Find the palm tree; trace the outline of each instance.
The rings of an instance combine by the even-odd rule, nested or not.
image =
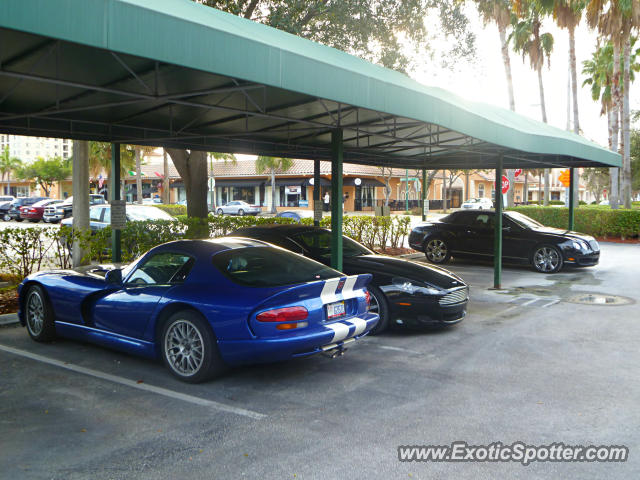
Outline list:
[[[608,38],[613,45],[612,109],[611,150],[617,151],[620,126],[619,120],[622,115],[622,125],[623,135],[620,143],[623,159],[622,192],[625,204],[630,206],[631,185],[630,168],[630,156],[625,155],[630,149],[624,144],[629,145],[629,137],[627,133],[630,129],[629,95],[630,84],[622,99],[620,68],[621,52],[624,46],[623,65],[627,64],[630,60],[630,34],[632,29],[637,28],[640,24],[640,6],[637,1],[617,0],[590,0],[586,8],[588,24],[592,28],[597,28],[601,36]],[[617,208],[618,202],[618,173],[617,169],[610,169],[611,185],[610,204],[612,208]]]
[[[91,141],[89,144],[89,171],[92,176],[96,176],[111,171],[111,143],[105,142],[99,142]],[[135,153],[132,147],[128,145],[121,144],[120,148],[121,156],[120,167],[121,189],[121,198],[124,198],[124,187],[125,177],[135,166]]]
[[[543,122],[547,123],[546,106],[542,73],[542,69],[546,60],[547,65],[550,66],[550,55],[553,49],[554,39],[550,33],[540,33],[541,23],[541,16],[547,13],[545,5],[537,2],[527,2],[522,4],[518,14],[522,19],[514,22],[513,31],[509,38],[513,45],[514,50],[521,53],[524,61],[527,56],[532,69],[536,70],[538,77],[541,112]],[[544,172],[545,177],[544,206],[549,205],[549,192],[550,170],[546,168]]]
[[[557,24],[561,28],[567,28],[569,35],[569,58],[571,85],[571,94],[572,98],[574,123],[573,128],[574,133],[580,134],[577,92],[577,73],[575,43],[575,29],[579,24],[582,17],[583,11],[586,6],[585,0],[555,0],[553,14]],[[577,204],[579,193],[579,189],[575,189],[574,194],[574,204]],[[574,169],[574,182],[578,183],[579,179],[578,169]]]
[[[20,168],[22,164],[21,160],[15,157],[11,157],[10,154],[9,148],[10,147],[6,146],[0,155],[0,170],[2,181],[4,181],[6,176],[7,181],[6,194],[10,196],[10,190],[11,172],[15,171]]]
[[[275,173],[277,169],[281,172],[285,172],[290,169],[293,164],[292,160],[288,158],[261,156],[256,159],[256,173],[261,174],[268,170],[270,171],[271,179],[271,190],[272,194],[271,213],[276,213],[276,209],[277,193],[275,187]]]

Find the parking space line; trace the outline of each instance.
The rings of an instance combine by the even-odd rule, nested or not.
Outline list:
[[[547,303],[540,308],[545,308],[556,304],[560,302],[561,300],[559,299],[557,299],[552,301],[548,303]]]
[[[405,353],[420,354],[420,352],[415,351],[404,348],[390,346],[384,345],[377,345],[378,347],[379,348],[388,350],[401,352]]]
[[[120,377],[58,360],[53,359],[26,351],[0,344],[0,351],[2,351],[27,358],[47,364],[104,380],[171,398],[198,405],[258,420],[266,418],[267,415],[254,411],[228,405],[222,403],[201,398],[144,383],[137,383],[136,381]]]

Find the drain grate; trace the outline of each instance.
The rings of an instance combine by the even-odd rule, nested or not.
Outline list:
[[[571,303],[591,305],[612,306],[627,305],[635,302],[631,299],[626,297],[615,295],[592,293],[582,293],[580,294],[574,295],[566,299],[565,301]]]

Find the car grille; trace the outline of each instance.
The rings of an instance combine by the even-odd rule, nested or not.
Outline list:
[[[594,252],[598,252],[600,249],[599,250],[599,245],[597,241],[593,240],[588,242],[591,248]]]
[[[45,214],[52,215],[56,213],[55,211],[55,207],[46,207],[44,211]]]
[[[448,306],[458,304],[467,301],[468,297],[468,287],[462,287],[451,291],[439,299],[439,304],[442,306]]]

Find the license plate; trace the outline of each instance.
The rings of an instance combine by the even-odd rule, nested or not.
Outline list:
[[[342,316],[346,314],[345,308],[344,301],[332,303],[327,305],[327,310],[328,318],[330,319]]]

